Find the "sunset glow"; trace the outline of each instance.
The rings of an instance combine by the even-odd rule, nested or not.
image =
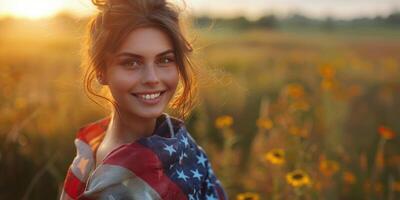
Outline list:
[[[51,16],[62,10],[64,5],[59,1],[49,0],[15,0],[17,1],[12,1],[2,2],[1,6],[3,11],[1,15],[17,17],[22,18],[26,18],[35,19],[47,17]]]
[[[246,1],[234,0],[220,0],[216,1],[194,0],[185,0],[186,4],[181,0],[168,0],[178,4],[183,5],[195,14],[222,17],[231,17],[239,15],[243,15],[255,19],[267,13],[271,13],[280,16],[285,16],[291,13],[297,12],[303,13],[310,17],[323,18],[328,16],[342,18],[352,18],[362,16],[369,16],[386,15],[391,12],[400,9],[400,1],[392,0],[363,0],[347,1],[343,0],[331,1],[324,1],[312,0],[308,1],[298,0],[250,0]],[[9,16],[21,18],[28,18],[35,19],[49,17],[65,10],[80,15],[90,15],[96,10],[90,0],[0,0],[0,17]],[[363,9],[358,9],[362,3]]]

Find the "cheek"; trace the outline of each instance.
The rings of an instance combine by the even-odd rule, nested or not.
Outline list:
[[[139,82],[139,80],[136,74],[134,74],[124,71],[120,70],[116,70],[111,72],[108,74],[108,84],[111,90],[112,91],[116,92],[121,91],[127,91],[131,89],[132,87],[133,86]]]
[[[173,69],[175,70],[171,70],[165,75],[167,75],[166,80],[166,81],[168,85],[171,89],[175,90],[179,82],[179,74],[177,69]]]

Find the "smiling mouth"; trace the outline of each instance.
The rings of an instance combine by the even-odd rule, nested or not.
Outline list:
[[[136,97],[137,97],[144,100],[153,100],[158,99],[161,95],[165,93],[167,91],[157,91],[159,92],[145,93],[130,93],[133,95]]]

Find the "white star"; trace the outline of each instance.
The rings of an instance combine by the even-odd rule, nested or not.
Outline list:
[[[207,200],[217,200],[213,195],[212,193],[209,197],[209,195],[206,195]]]
[[[193,192],[193,194],[189,194],[189,200],[199,200],[199,199],[196,189],[194,189]]]
[[[186,148],[188,144],[188,138],[183,136],[183,139],[182,137],[181,142],[183,142]]]
[[[115,196],[109,195],[107,199],[112,200],[117,200],[113,197]]]
[[[187,181],[187,177],[188,179],[189,177],[185,175],[183,169],[180,173],[178,170],[176,171],[178,174],[178,178],[180,178],[184,180],[185,181]]]
[[[184,158],[188,158],[187,154],[183,152],[182,152],[179,157],[179,164],[183,164],[183,160]]]
[[[210,165],[206,165],[208,166],[208,172],[210,175],[214,175],[214,173]]]
[[[206,181],[207,185],[207,187],[213,187],[215,185],[212,183],[211,182],[208,178]]]
[[[175,164],[171,164],[169,168],[170,170],[173,166],[174,167]]]
[[[173,152],[177,152],[176,151],[173,147],[173,145],[165,145],[167,146],[163,149],[169,152],[170,156],[171,156]]]
[[[206,163],[204,163],[208,160],[204,157],[204,155],[200,153],[200,156],[196,156],[198,160],[197,163],[198,164],[202,164],[203,166],[204,168]]]
[[[198,169],[194,170],[191,170],[191,171],[193,174],[193,178],[198,178],[200,180],[203,175],[198,172]]]

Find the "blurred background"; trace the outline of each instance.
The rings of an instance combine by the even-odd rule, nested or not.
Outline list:
[[[205,1],[201,0],[186,0],[186,6],[178,0],[174,2],[185,7],[192,26],[190,32],[197,50],[195,57],[199,67],[208,70],[208,78],[200,88],[200,103],[187,121],[188,129],[198,142],[206,150],[217,175],[221,180],[232,200],[272,199],[400,199],[400,78],[400,2],[396,0],[226,0]],[[84,95],[81,82],[80,50],[86,23],[95,10],[89,0],[0,0],[0,190],[0,199],[56,199],[60,193],[67,169],[76,153],[73,141],[77,130],[85,124],[103,117],[107,113]]]

